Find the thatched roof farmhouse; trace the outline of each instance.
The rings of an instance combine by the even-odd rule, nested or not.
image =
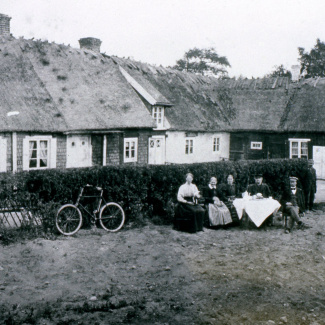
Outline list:
[[[227,159],[253,159],[282,157],[318,159],[325,151],[324,123],[325,79],[311,79],[292,82],[287,78],[239,79],[218,80],[212,77],[177,71],[171,68],[165,68],[100,53],[101,41],[95,38],[82,38],[78,49],[69,46],[37,40],[16,39],[10,33],[10,17],[0,14],[0,148],[5,151],[0,166],[0,171],[13,171],[26,169],[78,167],[98,165],[130,163],[186,163]]]

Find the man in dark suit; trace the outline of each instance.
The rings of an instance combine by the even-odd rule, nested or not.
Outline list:
[[[263,199],[264,198],[268,198],[271,196],[271,192],[268,185],[264,183],[263,182],[263,175],[261,174],[254,174],[255,184],[252,184],[248,185],[247,191],[251,196],[255,196],[258,194],[262,194]],[[270,225],[270,227],[273,223],[273,214],[271,214],[270,218],[269,216],[265,224]]]
[[[285,233],[290,233],[296,221],[299,228],[300,229],[306,228],[310,228],[302,222],[299,216],[299,213],[303,213],[305,210],[305,203],[303,191],[297,187],[297,177],[289,177],[290,181],[290,188],[286,187],[282,196],[281,202],[283,209],[283,213],[287,213],[290,216],[289,225],[286,225]]]
[[[257,174],[254,176],[255,180],[255,184],[252,184],[248,186],[247,191],[251,196],[256,195],[259,193],[261,193],[265,199],[271,196],[271,192],[268,186],[268,185],[263,183],[263,175],[261,174]]]
[[[306,212],[308,212],[308,210],[313,210],[313,206],[315,197],[315,194],[317,190],[316,181],[316,171],[314,167],[313,168],[314,161],[310,159],[309,161],[308,159],[308,168],[305,180],[304,188],[305,194]]]

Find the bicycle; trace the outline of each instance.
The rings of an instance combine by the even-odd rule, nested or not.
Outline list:
[[[77,200],[75,204],[66,204],[60,207],[56,216],[56,227],[61,234],[68,236],[72,235],[79,231],[83,223],[83,216],[82,211],[89,215],[91,223],[95,224],[98,220],[103,229],[110,232],[115,232],[121,229],[125,221],[125,214],[121,206],[114,202],[106,202],[103,196],[103,189],[100,187],[96,187],[87,184],[86,186],[80,188]],[[91,212],[80,201],[85,198],[98,198],[98,203],[96,209]],[[92,190],[100,193],[96,195],[84,195],[85,189],[94,189]]]

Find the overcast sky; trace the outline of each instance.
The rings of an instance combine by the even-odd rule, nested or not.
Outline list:
[[[195,47],[215,47],[218,54],[227,57],[232,67],[228,70],[230,76],[261,77],[273,70],[273,66],[283,64],[288,68],[297,63],[298,47],[303,47],[308,51],[315,45],[317,37],[325,42],[325,0],[320,0],[0,0],[0,12],[11,17],[11,33],[16,37],[42,39],[79,47],[78,40],[83,37],[96,37],[102,40],[101,52],[122,57],[130,57],[140,61],[163,66],[173,65],[189,49]]]

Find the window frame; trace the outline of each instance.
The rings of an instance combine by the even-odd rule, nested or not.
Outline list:
[[[263,148],[263,142],[261,141],[251,141],[250,149],[253,150],[262,150]]]
[[[123,155],[123,160],[125,163],[132,162],[137,162],[138,158],[138,138],[136,137],[124,138]],[[127,154],[126,148],[126,144],[133,142],[135,143],[134,156],[135,157],[127,157],[126,152]],[[132,152],[131,145],[130,147],[130,153]]]
[[[311,140],[311,139],[290,138],[289,138],[289,158],[292,159],[300,159],[302,158],[309,159],[308,144]],[[298,154],[297,155],[293,155],[292,149],[296,149],[298,150]],[[302,149],[306,149],[307,150],[307,154],[306,155],[302,155]],[[302,143],[306,143],[307,144],[307,148],[302,148]],[[298,144],[297,148],[294,148],[292,144],[296,142]],[[293,156],[297,156],[298,157],[293,157]]]
[[[56,157],[57,143],[57,139],[52,137],[51,135],[38,135],[36,136],[28,136],[24,137],[23,142],[23,169],[28,171],[33,170],[43,170],[52,168],[56,168]],[[29,145],[30,147],[30,142],[34,142],[37,141],[37,154],[36,161],[37,159],[36,167],[30,167],[30,150]],[[41,141],[47,141],[47,157],[46,155],[47,162],[47,166],[40,166],[40,162],[41,158],[40,153],[41,152],[40,145]]]
[[[193,155],[194,153],[194,138],[190,137],[186,137],[185,140],[185,154],[186,156]]]
[[[220,152],[221,142],[221,138],[218,136],[213,136],[212,141],[212,149],[213,153],[215,153]]]
[[[152,106],[152,116],[155,121],[157,130],[158,129],[163,129],[164,127],[164,110],[165,110],[164,106],[160,106],[156,105],[158,106]],[[160,119],[160,123],[159,121]]]

